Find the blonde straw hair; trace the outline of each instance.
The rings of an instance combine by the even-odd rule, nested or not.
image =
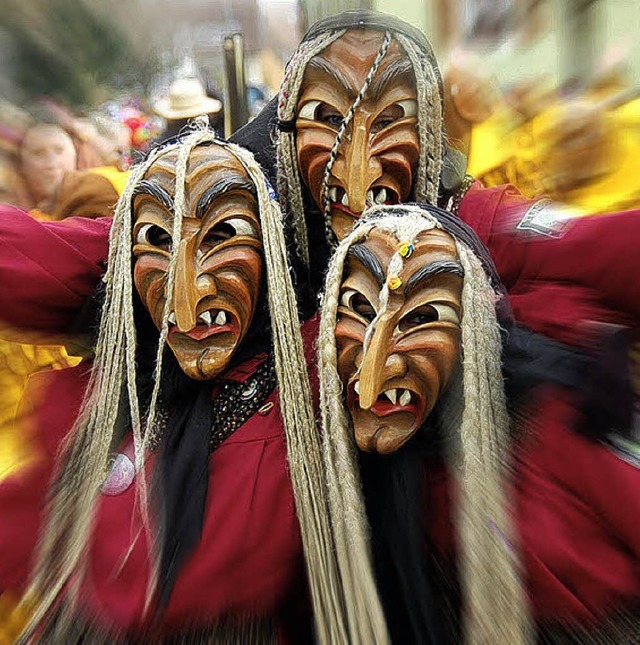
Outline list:
[[[328,499],[323,474],[320,438],[315,423],[311,392],[299,325],[297,305],[289,268],[281,212],[253,155],[237,146],[217,140],[211,131],[197,128],[178,142],[153,151],[145,162],[134,168],[117,206],[111,233],[108,270],[105,276],[106,291],[93,367],[80,414],[59,456],[58,470],[52,487],[45,522],[38,549],[34,575],[26,597],[38,603],[23,636],[28,638],[46,619],[68,581],[77,592],[86,560],[86,552],[111,446],[128,425],[132,428],[135,448],[137,502],[140,506],[145,530],[153,538],[148,509],[148,486],[144,465],[151,433],[143,430],[136,381],[136,330],[133,312],[132,243],[132,199],[136,187],[156,160],[172,151],[177,151],[173,243],[167,276],[166,299],[157,352],[153,390],[144,428],[153,428],[174,284],[182,219],[186,212],[185,179],[190,153],[196,146],[210,144],[224,147],[242,163],[255,186],[262,229],[268,298],[282,419],[286,437],[290,474],[301,531],[319,643],[348,643],[346,600],[341,589],[330,524]],[[152,548],[152,566],[147,606],[155,594],[159,548]]]
[[[462,566],[461,570],[465,624],[465,642],[470,643],[526,643],[529,631],[527,604],[521,580],[519,563],[513,549],[514,533],[503,485],[503,469],[508,448],[508,423],[501,372],[501,338],[495,312],[496,296],[478,258],[465,244],[455,239],[460,262],[465,272],[462,300],[461,342],[462,352],[463,407],[458,426],[454,428],[458,448],[451,458],[460,494],[459,519]],[[416,205],[372,208],[368,215],[338,247],[328,270],[321,317],[318,354],[325,467],[327,471],[331,508],[341,569],[356,568],[360,597],[378,607],[371,561],[370,538],[358,466],[357,450],[338,372],[335,333],[340,291],[347,254],[352,245],[362,242],[374,227],[388,232],[400,242],[415,241],[419,232],[442,227],[436,219]],[[397,252],[390,261],[401,268],[402,258]],[[385,306],[385,290],[381,294],[382,310]]]

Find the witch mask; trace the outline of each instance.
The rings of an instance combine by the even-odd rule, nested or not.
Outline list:
[[[384,39],[384,33],[372,30],[350,30],[308,61],[298,102],[296,125],[298,162],[302,179],[309,189],[317,205],[324,210],[324,194],[328,200],[333,231],[338,239],[344,238],[368,205],[404,203],[411,197],[420,151],[417,124],[418,105],[415,80],[411,62],[397,41],[392,40],[347,127],[325,186],[325,172],[340,126],[364,86]]]
[[[259,297],[262,275],[262,242],[255,187],[241,162],[225,148],[215,145],[194,147],[189,158],[186,173],[183,219],[176,252],[175,279],[168,321],[169,328],[167,342],[183,371],[191,378],[199,380],[212,379],[224,370],[249,329]],[[157,328],[161,329],[167,296],[166,288],[174,241],[177,150],[158,157],[136,188],[133,204],[134,283],[139,296]]]
[[[413,239],[403,241],[387,230],[372,228],[363,240],[349,247],[341,286],[335,331],[337,351],[337,369],[346,394],[346,403],[351,415],[357,445],[363,450],[386,454],[396,451],[409,440],[425,421],[449,382],[460,359],[460,330],[463,269],[459,261],[454,239],[447,233],[435,228],[421,232]]]

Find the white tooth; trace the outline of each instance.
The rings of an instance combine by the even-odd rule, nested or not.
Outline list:
[[[355,385],[354,386],[355,393],[359,395],[360,387],[360,381],[356,381]]]
[[[201,313],[199,317],[206,324],[211,326],[212,318],[210,311],[206,311],[202,313]]]
[[[173,311],[169,314],[168,318],[168,322],[171,324],[175,325],[176,323],[175,311],[174,313]]]
[[[395,405],[397,401],[397,391],[396,389],[386,390],[385,394],[390,401],[391,401],[391,403]]]
[[[373,190],[369,190],[367,193],[367,197],[366,198],[367,204],[373,204],[374,202],[374,197]]]
[[[336,202],[337,200],[337,187],[330,187],[328,193],[330,202]]]
[[[203,250],[199,249],[197,251],[197,260],[200,261],[204,256]]]
[[[224,311],[220,310],[216,317],[215,321],[217,325],[221,326],[226,324],[227,320],[226,314]]]
[[[399,401],[401,406],[408,406],[411,401],[411,394],[409,390],[404,390],[404,391],[400,397]]]
[[[347,194],[345,192],[342,197],[341,201],[344,206],[349,207],[349,202]]]
[[[387,198],[387,192],[385,188],[381,188],[378,194],[375,198],[375,202],[378,204],[383,204],[386,202]]]

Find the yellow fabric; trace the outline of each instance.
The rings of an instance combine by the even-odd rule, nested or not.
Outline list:
[[[29,439],[29,430],[18,416],[18,406],[30,375],[46,369],[61,369],[79,364],[82,359],[69,356],[63,346],[34,346],[0,339],[0,480],[24,466],[37,456],[37,452]]]
[[[544,137],[554,117],[555,105],[527,122],[518,124],[506,106],[473,130],[469,157],[468,172],[490,187],[506,183],[515,184],[525,196],[532,198],[538,197],[545,192],[544,160],[546,152]],[[586,215],[618,211],[640,206],[640,176],[637,172],[637,161],[640,157],[640,99],[636,99],[608,113],[607,150],[611,157],[610,166],[612,172],[583,188],[571,191],[562,196],[562,202],[581,211]]]
[[[26,626],[35,608],[35,604],[27,597],[19,599],[9,591],[0,594],[0,645],[12,645],[17,642],[18,638]]]
[[[121,195],[126,185],[129,174],[129,171],[121,171],[113,166],[107,166],[103,167],[93,168],[89,171],[102,176],[108,179],[114,187],[119,195]]]

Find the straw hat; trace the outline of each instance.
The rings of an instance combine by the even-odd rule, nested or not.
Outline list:
[[[154,111],[163,118],[170,120],[187,118],[219,112],[222,108],[221,101],[207,96],[203,86],[197,78],[182,78],[176,80],[171,84],[168,97],[159,100],[154,107]]]

